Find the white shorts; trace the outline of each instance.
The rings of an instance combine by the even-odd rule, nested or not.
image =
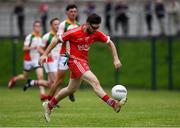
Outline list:
[[[58,60],[55,60],[51,62],[44,63],[44,68],[46,72],[46,73],[53,72],[57,72],[58,68]]]
[[[24,71],[28,71],[39,68],[41,67],[38,62],[38,60],[33,60],[29,61],[24,61]]]
[[[65,70],[69,69],[67,61],[68,61],[68,57],[62,56],[60,54],[58,62],[58,69],[61,70]]]

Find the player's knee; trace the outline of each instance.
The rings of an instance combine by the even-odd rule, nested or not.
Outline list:
[[[48,87],[52,87],[50,86],[55,82],[53,81],[48,81],[47,85],[48,83]]]
[[[23,78],[22,76],[23,80],[27,80],[28,78],[28,76],[27,75],[23,75]]]

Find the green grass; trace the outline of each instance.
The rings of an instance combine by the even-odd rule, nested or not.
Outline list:
[[[27,126],[29,127],[33,126],[34,127],[51,127],[55,126],[60,127],[114,127],[122,127],[126,126],[131,127],[141,127],[139,126],[147,127],[145,126],[152,127],[150,126],[157,127],[163,126],[168,127],[173,126],[180,127],[180,100],[179,102],[180,93],[175,91],[158,91],[136,90],[128,90],[128,101],[126,105],[122,109],[120,113],[115,113],[109,106],[104,103],[94,94],[92,90],[78,90],[75,95],[76,97],[76,102],[73,103],[68,100],[68,98],[64,100],[60,103],[61,108],[53,110],[51,117],[51,123],[46,123],[44,119],[42,110],[41,103],[39,99],[38,89],[31,89],[24,93],[21,88],[14,88],[11,90],[1,87],[0,90],[0,127],[6,127],[4,126],[13,127]]]
[[[122,40],[117,40],[115,41],[118,45],[119,48],[118,53],[121,59],[123,65],[120,71],[120,74],[118,78],[120,83],[125,85],[129,88],[151,88],[151,41],[148,39],[124,39]],[[103,44],[97,43],[92,45],[89,55],[89,61],[91,70],[96,74],[101,83],[103,87],[111,88],[115,84],[114,79],[115,74],[111,54],[107,46]],[[167,56],[167,41],[166,37],[161,39],[158,39],[156,44],[157,48],[157,89],[168,89],[168,79]],[[0,42],[1,45],[0,50],[0,57],[2,61],[0,63],[1,70],[0,73],[0,85],[7,85],[8,80],[12,75],[12,65],[13,67],[12,58],[12,47],[10,39],[1,39]],[[180,73],[180,49],[179,51],[180,46],[179,39],[174,39],[173,46],[173,76],[174,88],[180,90],[180,81],[179,77]],[[17,41],[16,47],[17,53],[16,51],[16,56],[17,64],[16,62],[17,73],[21,73],[23,69],[23,58],[22,49],[23,41]],[[66,84],[68,81],[69,77],[66,78]],[[34,74],[30,76],[35,78]]]

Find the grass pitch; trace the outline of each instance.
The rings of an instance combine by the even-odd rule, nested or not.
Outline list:
[[[166,126],[166,127],[175,126],[180,127],[180,103],[179,96],[180,98],[180,93],[175,91],[170,92],[168,91],[158,91],[136,90],[128,90],[128,101],[126,105],[122,109],[120,113],[115,113],[109,106],[104,103],[94,94],[92,90],[78,90],[75,94],[76,98],[76,102],[72,103],[67,98],[60,103],[61,108],[53,110],[50,123],[46,123],[43,117],[41,102],[39,100],[38,88],[28,90],[27,92],[23,92],[21,88],[13,88],[11,91],[6,88],[2,87],[0,89],[0,127],[6,127],[4,126],[13,127],[27,126],[32,127],[56,127],[54,126],[61,127],[113,127],[136,126],[136,127],[143,126],[153,127]]]

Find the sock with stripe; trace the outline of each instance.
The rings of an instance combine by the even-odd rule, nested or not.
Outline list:
[[[31,80],[29,84],[31,85],[29,86],[32,86],[39,85],[39,81],[37,80]]]
[[[48,103],[48,107],[51,111],[52,110],[54,106],[58,103],[58,101],[54,96]]]
[[[115,100],[111,98],[106,94],[107,95],[103,96],[102,100],[108,104],[110,106],[114,108],[114,107],[116,103],[116,101]]]

